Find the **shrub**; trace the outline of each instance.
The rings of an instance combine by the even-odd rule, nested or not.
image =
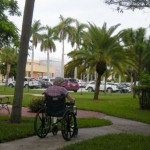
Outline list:
[[[133,89],[137,94],[138,92],[139,100],[140,108],[143,109],[149,109],[150,111],[150,74],[146,73],[143,72],[140,77],[140,86],[137,86],[133,87]]]
[[[44,108],[44,102],[43,98],[35,98],[34,100],[33,98],[29,105],[29,108],[31,112],[37,112],[42,108]]]
[[[150,88],[150,74],[146,73],[142,73],[140,79],[141,85],[149,86]]]

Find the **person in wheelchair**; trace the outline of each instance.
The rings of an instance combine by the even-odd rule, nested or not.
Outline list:
[[[75,101],[75,99],[69,95],[69,92],[62,86],[64,82],[64,79],[61,77],[56,77],[53,82],[53,85],[47,88],[44,93],[45,95],[46,97],[46,95],[51,96],[57,96],[64,95],[65,97],[66,98],[72,103],[76,102]],[[54,117],[53,123],[56,124],[57,120],[57,117]]]
[[[35,132],[40,138],[44,138],[50,131],[51,133],[52,131],[53,135],[57,135],[58,130],[59,126],[57,126],[57,123],[61,123],[60,126],[60,128],[63,138],[67,141],[71,140],[72,137],[77,137],[78,133],[78,128],[76,119],[77,109],[75,105],[74,106],[75,99],[69,95],[68,91],[63,87],[63,85],[64,79],[60,77],[57,77],[54,79],[53,86],[47,88],[43,94],[45,95],[45,107],[40,109],[37,113],[35,117],[34,124],[34,128]],[[71,103],[66,103],[66,97],[70,102]],[[53,121],[51,120],[52,118],[53,120]]]

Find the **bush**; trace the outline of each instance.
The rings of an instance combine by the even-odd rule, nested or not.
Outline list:
[[[146,73],[143,72],[140,77],[140,81],[141,83],[139,84],[143,85],[148,86],[150,87],[150,74]]]
[[[139,102],[141,110],[142,109],[149,109],[150,111],[150,74],[146,73],[143,72],[140,77],[140,86],[134,86],[133,88],[134,92],[138,94],[139,98]]]
[[[31,112],[37,112],[42,108],[44,108],[44,102],[43,98],[35,98],[34,100],[33,98],[29,105],[29,108]]]

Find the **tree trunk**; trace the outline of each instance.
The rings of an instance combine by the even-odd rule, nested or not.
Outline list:
[[[35,0],[26,0],[24,11],[23,23],[22,27],[22,31],[20,47],[18,62],[17,69],[17,75],[15,89],[13,102],[12,111],[10,119],[11,122],[16,123],[20,123],[21,121],[22,102],[23,96],[23,88],[24,80],[26,65],[27,58],[29,45],[30,32],[31,28],[32,20],[34,5]]]
[[[47,77],[49,80],[50,76],[50,63],[49,54],[49,50],[47,50]]]
[[[99,90],[101,79],[101,77],[98,73],[98,76],[96,82],[95,88],[94,97],[93,99],[96,100],[98,100],[99,93],[100,89]]]
[[[32,54],[31,67],[31,75],[30,73],[31,77],[33,77],[33,72],[34,60],[34,45],[32,40]]]
[[[74,72],[74,79],[77,79],[77,67],[75,67]],[[80,47],[76,46],[76,50],[80,49],[78,48]]]
[[[64,78],[64,40],[63,38],[62,45],[62,56],[61,69],[61,77]]]
[[[10,73],[11,64],[7,63],[6,75],[6,79],[5,86],[8,86],[9,73]]]

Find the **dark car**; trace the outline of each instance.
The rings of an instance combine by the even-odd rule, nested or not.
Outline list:
[[[127,85],[129,84],[124,83],[120,83],[118,86],[119,89],[121,93],[127,93],[131,92],[131,86]]]
[[[77,80],[75,79],[64,79],[63,87],[65,87],[68,91],[72,91],[77,92],[79,88],[80,88]]]
[[[50,82],[40,79],[38,80],[41,84],[41,87],[44,88],[49,88],[47,87],[51,86]]]

